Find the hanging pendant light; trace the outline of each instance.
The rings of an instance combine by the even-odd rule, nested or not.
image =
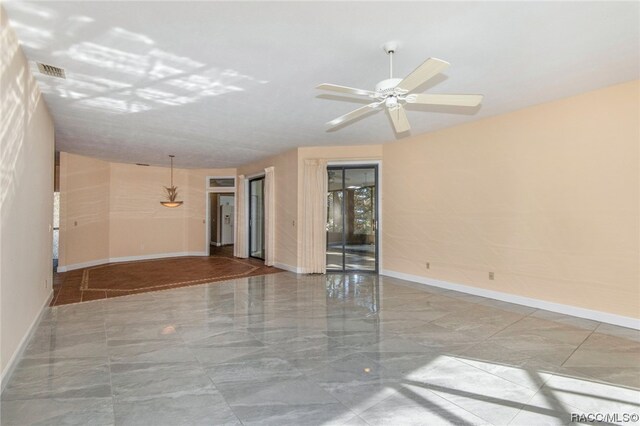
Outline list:
[[[173,161],[174,155],[169,155],[171,164],[171,176],[170,187],[164,187],[167,196],[167,200],[159,202],[164,206],[172,208],[181,206],[183,203],[183,201],[178,201],[176,200],[178,193],[177,187],[173,185]]]

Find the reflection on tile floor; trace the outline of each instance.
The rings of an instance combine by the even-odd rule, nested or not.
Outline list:
[[[49,308],[2,395],[1,422],[2,426],[34,424],[123,425],[282,424],[495,425],[570,424],[572,413],[640,414],[640,332],[375,275],[298,276],[287,272],[211,284]]]

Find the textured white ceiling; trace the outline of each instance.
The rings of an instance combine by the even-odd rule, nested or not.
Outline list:
[[[313,3],[255,2],[4,2],[4,7],[29,59],[65,68],[67,80],[44,76],[32,68],[55,120],[57,149],[111,160],[166,165],[168,153],[176,154],[176,167],[222,167],[235,166],[297,146],[391,143],[397,138],[383,112],[328,133],[323,123],[360,106],[332,95],[324,99],[314,86],[326,82],[369,89],[388,76],[387,57],[380,47],[387,40],[398,40],[402,44],[395,57],[395,75],[401,78],[430,56],[450,61],[452,67],[423,88],[434,93],[481,93],[485,95],[482,107],[469,110],[446,107],[414,107],[408,114],[415,135],[638,78],[640,58],[640,2],[438,2],[410,3],[388,2]]]

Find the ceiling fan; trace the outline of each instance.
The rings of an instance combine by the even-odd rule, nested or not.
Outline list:
[[[372,111],[379,111],[381,107],[385,107],[397,134],[409,131],[410,127],[404,107],[405,104],[440,105],[473,107],[479,105],[484,96],[475,94],[416,94],[411,92],[447,68],[450,64],[440,59],[432,58],[428,59],[403,79],[393,77],[393,55],[397,49],[397,43],[393,42],[384,43],[383,49],[389,56],[389,79],[382,80],[376,86],[374,91],[360,89],[325,83],[316,87],[317,89],[326,90],[354,95],[367,96],[375,101],[326,123],[330,129],[362,116]]]

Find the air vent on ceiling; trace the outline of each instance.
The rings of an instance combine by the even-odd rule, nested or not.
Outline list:
[[[149,164],[143,163],[134,163],[138,166],[150,166]]]
[[[40,72],[46,75],[58,78],[66,79],[65,73],[64,69],[50,65],[41,63],[38,62],[37,64]]]

